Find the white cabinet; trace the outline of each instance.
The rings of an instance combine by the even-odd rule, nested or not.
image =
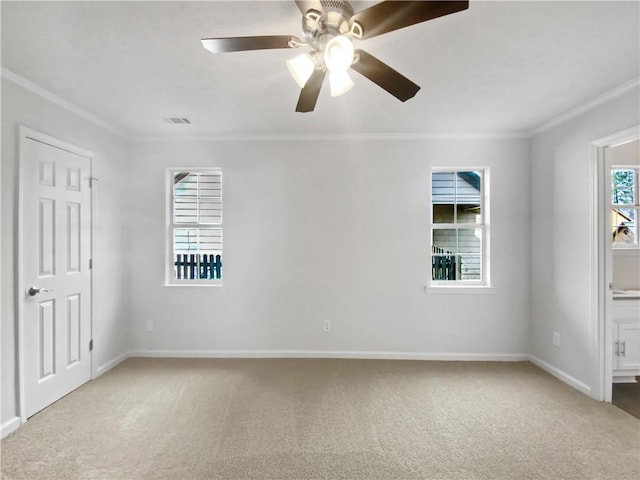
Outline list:
[[[615,383],[632,382],[636,382],[635,377],[640,375],[640,300],[615,300],[613,308],[613,336],[614,344],[613,373],[613,380]]]

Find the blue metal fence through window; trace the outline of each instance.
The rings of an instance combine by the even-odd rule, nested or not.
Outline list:
[[[174,263],[175,267],[175,279],[221,279],[221,274],[222,266],[221,255],[209,254],[176,254]]]
[[[459,266],[459,261],[456,255],[439,247],[432,247],[432,280],[457,280],[457,273]]]

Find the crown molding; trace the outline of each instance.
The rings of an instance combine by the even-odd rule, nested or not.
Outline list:
[[[180,136],[158,135],[130,135],[86,110],[6,68],[2,67],[0,76],[28,90],[117,135],[134,142],[250,142],[315,141],[412,141],[439,140],[490,140],[527,139],[568,121],[594,108],[640,87],[640,77],[635,78],[544,123],[528,131],[513,131],[485,133],[471,132],[466,133],[446,132],[422,133],[304,133],[227,134],[219,135],[190,135]]]
[[[516,131],[480,133],[476,132],[467,133],[445,132],[423,133],[390,133],[386,132],[376,133],[293,133],[237,134],[176,136],[166,135],[130,135],[86,110],[6,68],[2,67],[1,72],[1,77],[18,85],[90,121],[115,134],[134,142],[241,142],[318,141],[412,141],[439,140],[484,140],[507,139],[526,139],[530,135],[526,132]]]
[[[1,77],[18,85],[73,113],[119,136],[127,138],[127,134],[123,131],[73,103],[32,82],[10,70],[3,67],[1,70]]]
[[[533,137],[543,132],[568,121],[584,113],[640,87],[640,77],[637,77],[627,82],[590,100],[583,104],[573,108],[568,111],[553,118],[533,129],[528,134],[529,137]]]
[[[499,139],[526,139],[529,135],[525,132],[481,133],[369,133],[302,133],[268,134],[245,134],[211,135],[174,136],[158,135],[142,135],[129,137],[132,142],[156,142],[160,141],[169,142],[252,142],[291,141],[373,141],[377,140],[386,141],[412,141],[435,140],[476,140]]]

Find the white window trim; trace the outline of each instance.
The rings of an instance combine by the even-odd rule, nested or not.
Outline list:
[[[640,166],[634,165],[620,165],[616,164],[611,166],[610,173],[610,177],[613,170],[634,170],[634,200],[635,204],[615,204],[611,203],[611,209],[615,208],[624,209],[635,210],[636,214],[636,233],[640,235],[640,225],[638,225],[640,213]],[[639,243],[631,244],[617,244],[612,242],[612,252],[614,256],[623,255],[617,252],[636,252],[640,253],[640,237],[635,240]]]
[[[166,169],[166,176],[165,180],[166,218],[165,223],[166,227],[165,256],[165,281],[163,286],[172,287],[223,287],[223,279],[174,279],[173,261],[173,232],[174,228],[189,228],[194,225],[188,224],[181,224],[177,225],[173,223],[174,177],[174,173],[187,172],[210,173],[222,173],[221,167],[172,167]],[[193,228],[211,227],[214,228],[219,228],[224,231],[224,210],[223,212],[223,221],[218,225],[199,225]],[[223,211],[224,209],[224,193],[223,194]],[[224,192],[224,176],[222,188]]]
[[[448,285],[439,284],[435,285],[427,285],[425,288],[425,293],[430,294],[495,294],[497,290],[496,286],[484,285],[471,286],[469,285]]]
[[[622,257],[627,256],[632,257],[636,257],[640,256],[640,246],[634,246],[624,247],[620,247],[612,248],[612,255],[615,257]]]
[[[428,255],[429,259],[427,281],[424,292],[430,294],[437,293],[478,294],[495,293],[496,288],[491,284],[490,267],[490,203],[489,199],[490,185],[490,168],[486,166],[465,166],[463,167],[432,167],[429,176],[427,191],[429,210],[429,244]],[[460,172],[463,171],[482,171],[481,223],[433,224],[432,185],[432,173],[447,172]],[[480,280],[432,280],[431,265],[433,234],[433,229],[460,228],[473,228],[480,228],[482,232],[481,239],[481,258],[482,264]]]

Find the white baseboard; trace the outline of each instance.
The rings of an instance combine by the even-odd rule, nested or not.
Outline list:
[[[132,356],[131,352],[126,352],[100,366],[96,369],[94,377],[95,379],[113,368],[131,356]]]
[[[381,351],[328,351],[306,350],[140,350],[131,352],[129,356],[136,357],[171,358],[332,358],[355,359],[387,359],[410,360],[455,361],[528,361],[530,357],[526,354],[499,354],[435,353],[401,352]]]
[[[533,355],[529,355],[529,359],[533,364],[546,371],[560,380],[588,396],[593,397],[593,393],[591,387],[580,381],[563,371],[555,367]]]
[[[16,431],[21,425],[21,418],[16,416],[1,424],[0,427],[0,438],[4,438],[10,434]]]

